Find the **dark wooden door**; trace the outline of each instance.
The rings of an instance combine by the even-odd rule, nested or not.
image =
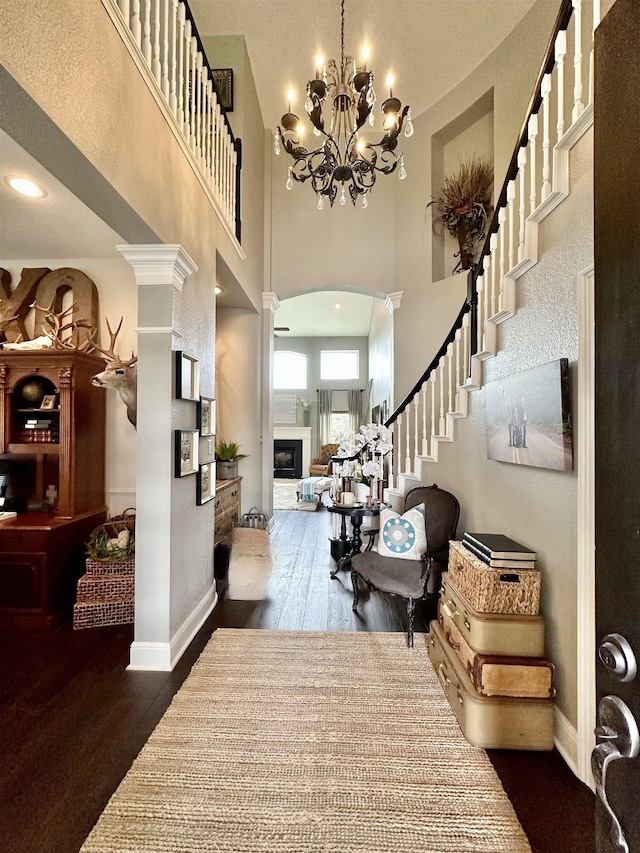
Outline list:
[[[640,51],[637,44],[640,31],[640,3],[636,0],[617,0],[596,32],[595,93],[595,252],[596,428],[596,633],[598,645],[609,634],[622,635],[640,660]],[[613,759],[607,769],[606,795],[619,820],[630,853],[640,852],[640,757]],[[623,683],[599,660],[597,666],[598,703],[606,696],[618,697],[613,702],[623,702],[640,725],[640,681],[637,676]],[[599,803],[597,812],[596,849],[600,853],[626,849],[611,839],[611,815]]]

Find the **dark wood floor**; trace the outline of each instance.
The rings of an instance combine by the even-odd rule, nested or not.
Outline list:
[[[275,565],[266,600],[257,603],[221,601],[172,673],[126,672],[132,627],[122,626],[73,631],[68,624],[51,633],[0,633],[0,852],[5,853],[75,853],[80,846],[216,628],[221,627],[385,631],[403,631],[406,621],[401,605],[376,594],[364,595],[358,616],[351,613],[351,579],[343,573],[334,582],[328,578],[333,565],[328,548],[329,514],[324,510],[317,512],[277,512],[277,525],[271,537]],[[493,751],[489,754],[536,853],[592,853],[594,849],[594,798],[590,791],[574,778],[558,754]],[[428,613],[418,614],[417,630],[424,630]]]

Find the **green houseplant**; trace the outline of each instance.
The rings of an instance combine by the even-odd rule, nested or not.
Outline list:
[[[239,452],[240,445],[235,442],[228,442],[221,438],[216,445],[215,452],[217,463],[217,474],[218,478],[224,480],[234,478],[238,476],[238,461],[248,456]]]
[[[458,256],[459,260],[453,272],[470,269],[474,262],[475,251],[479,242],[485,237],[490,211],[494,176],[493,165],[489,159],[474,156],[467,160],[461,161],[456,172],[445,178],[440,193],[434,197],[427,207],[435,206],[446,231],[458,240],[460,250]]]

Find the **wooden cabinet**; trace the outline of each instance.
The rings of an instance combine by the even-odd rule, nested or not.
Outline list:
[[[0,523],[0,623],[51,627],[72,610],[76,578],[82,574],[85,544],[92,529],[103,521],[106,515],[104,489],[105,391],[91,385],[91,377],[104,368],[103,359],[70,351],[40,350],[27,352],[0,352],[0,472],[7,477],[7,508],[17,510],[17,518]]]
[[[225,540],[228,535],[238,523],[240,516],[241,492],[241,477],[228,480],[220,480],[216,481],[214,546]]]

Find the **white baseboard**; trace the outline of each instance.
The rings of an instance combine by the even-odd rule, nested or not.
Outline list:
[[[555,705],[554,710],[554,735],[555,745],[574,775],[578,776],[578,736],[576,728],[572,725],[562,712]]]
[[[213,585],[168,643],[140,642],[134,641],[130,648],[130,662],[127,669],[132,670],[161,671],[172,671],[186,649],[206,619],[217,604],[218,597],[214,580]]]

